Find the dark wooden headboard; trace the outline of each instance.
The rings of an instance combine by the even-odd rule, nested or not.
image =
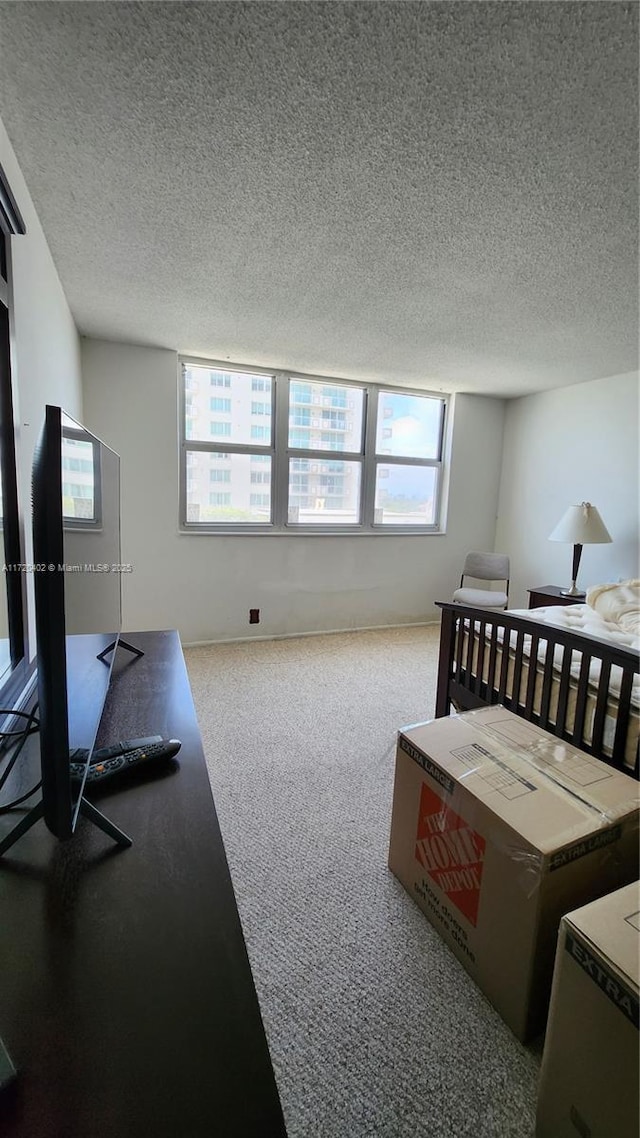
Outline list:
[[[627,773],[640,777],[637,746],[634,767],[629,766],[628,752],[631,733],[638,733],[638,713],[631,715],[632,688],[640,669],[640,654],[628,648],[525,617],[448,602],[437,602],[442,618],[435,717],[448,715],[452,706],[465,710],[498,703],[582,750]],[[615,704],[615,727],[612,746],[605,745],[605,726]],[[614,667],[621,682],[614,701],[611,697],[610,685]],[[599,680],[589,680],[592,662],[599,662]],[[509,643],[509,652],[502,652],[502,643]],[[523,670],[528,668],[526,684],[522,682]],[[592,718],[588,706],[594,707]]]

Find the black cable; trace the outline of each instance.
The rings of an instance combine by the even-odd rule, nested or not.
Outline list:
[[[20,731],[0,732],[0,740],[6,738],[13,739],[6,753],[9,757],[8,763],[0,778],[0,790],[4,787],[19,756],[29,737],[38,731],[39,724],[35,713],[38,705],[36,704],[30,713],[12,709],[8,710],[0,709],[0,715],[15,716],[28,720],[26,724]],[[0,806],[0,814],[4,814],[19,805],[34,794],[42,785],[41,780],[28,791],[13,801]]]
[[[42,780],[39,780],[30,790],[21,796],[7,804],[0,806],[0,815],[8,812],[16,807],[32,796],[42,785]]]
[[[26,731],[30,734],[37,732],[39,728],[39,724],[35,715],[38,706],[37,702],[31,712],[28,712],[15,709],[0,709],[0,717],[4,716],[9,717],[13,716],[27,719],[31,723],[36,724],[33,727],[27,726],[18,731],[0,731],[0,739],[15,737],[21,737]]]

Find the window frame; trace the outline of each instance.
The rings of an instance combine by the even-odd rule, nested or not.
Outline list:
[[[178,360],[179,416],[179,533],[194,535],[299,535],[310,536],[370,535],[382,536],[437,535],[444,533],[445,485],[447,478],[446,447],[451,403],[446,393],[386,384],[380,384],[266,368],[181,355]],[[186,399],[185,368],[193,367],[272,380],[271,416],[263,416],[270,424],[269,440],[263,444],[253,439],[247,444],[235,443],[229,438],[194,440],[186,438]],[[192,522],[187,520],[187,456],[188,452],[223,453],[228,456],[234,454],[257,455],[270,458],[271,486],[271,522]],[[289,446],[289,401],[291,384],[298,382],[354,389],[363,392],[362,429],[359,451],[320,450],[310,447]],[[318,462],[357,462],[361,468],[359,522],[346,524],[290,522],[288,513],[289,467],[291,459],[305,459]],[[428,459],[376,454],[376,437],[379,394],[384,392],[436,399],[441,405],[438,458]],[[380,464],[437,468],[437,484],[433,523],[418,525],[375,521],[375,496],[377,469]],[[261,401],[266,402],[265,393],[260,391]],[[252,386],[250,397],[257,395]]]
[[[63,527],[65,531],[73,532],[86,531],[100,532],[102,528],[102,484],[100,446],[99,442],[87,431],[79,427],[72,426],[64,422],[63,416],[62,439],[68,438],[72,440],[90,444],[92,453],[93,505],[93,517],[85,518],[63,514]],[[63,487],[65,485],[63,473]]]
[[[443,394],[381,385],[375,387],[375,410],[371,417],[370,464],[372,506],[373,526],[376,532],[396,532],[401,529],[405,532],[444,532],[441,518],[443,507],[444,454],[449,407],[448,398]],[[438,447],[440,459],[424,459],[407,456],[389,455],[378,454],[376,450],[376,431],[378,419],[379,398],[381,394],[418,396],[436,398],[441,404]],[[389,522],[375,522],[375,494],[377,478],[377,470],[380,465],[414,466],[438,469],[434,512],[435,522],[424,526],[396,526]]]

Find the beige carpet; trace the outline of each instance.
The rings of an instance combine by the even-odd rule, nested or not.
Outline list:
[[[425,1137],[532,1138],[539,1053],[519,1044],[387,868],[396,729],[433,716],[439,628],[423,627],[191,648],[185,653],[215,798],[290,1138],[420,1138]]]

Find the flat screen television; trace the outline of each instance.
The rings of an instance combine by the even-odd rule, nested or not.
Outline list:
[[[41,817],[55,837],[64,841],[73,836],[80,813],[86,816],[122,845],[131,845],[130,840],[84,797],[84,786],[110,682],[112,665],[121,632],[120,464],[118,455],[59,407],[47,405],[42,433],[34,457],[32,493],[35,615],[42,788],[42,799],[0,845],[1,853]],[[84,776],[71,779],[70,761],[84,763]]]

